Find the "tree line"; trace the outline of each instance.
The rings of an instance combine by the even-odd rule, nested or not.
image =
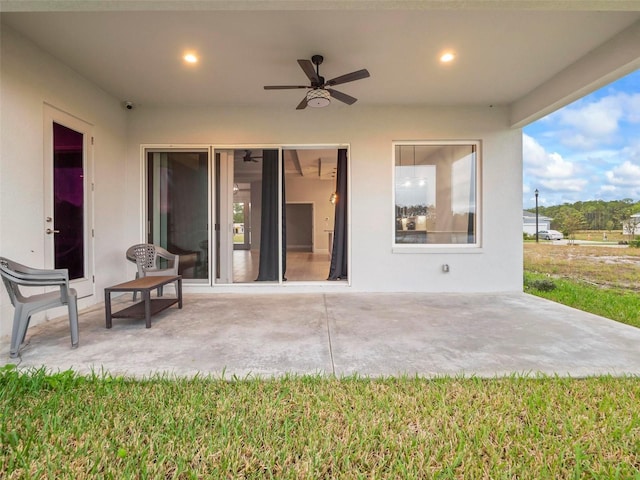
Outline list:
[[[558,230],[568,235],[578,230],[603,230],[610,231],[623,229],[623,225],[627,225],[631,215],[640,212],[640,202],[635,202],[631,199],[627,199],[607,201],[600,200],[582,201],[553,206],[539,206],[538,214],[552,218],[551,229]],[[526,210],[535,214],[535,208]]]

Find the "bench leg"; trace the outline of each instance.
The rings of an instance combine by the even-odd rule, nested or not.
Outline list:
[[[111,306],[111,293],[110,291],[105,289],[105,312],[106,324],[106,328],[109,329],[112,327]]]
[[[151,328],[151,297],[149,288],[142,293],[144,299],[145,309],[145,320],[146,328]]]

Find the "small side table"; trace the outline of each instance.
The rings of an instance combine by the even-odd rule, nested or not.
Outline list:
[[[145,318],[146,329],[151,327],[151,316],[164,310],[177,303],[178,303],[178,308],[182,309],[182,275],[176,276],[149,276],[122,283],[111,287],[105,288],[105,301],[106,329],[112,328],[112,318]],[[111,292],[141,292],[142,301],[128,307],[115,313],[112,313],[111,304]],[[176,283],[176,297],[171,297],[167,298],[163,297],[151,298],[151,291],[170,283]]]

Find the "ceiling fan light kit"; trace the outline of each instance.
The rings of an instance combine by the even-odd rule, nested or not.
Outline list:
[[[308,92],[296,108],[299,110],[304,109],[308,106],[317,108],[328,106],[331,102],[331,97],[350,106],[358,100],[356,98],[331,88],[326,88],[366,78],[370,76],[369,72],[365,69],[363,69],[339,76],[327,81],[319,73],[319,65],[323,63],[324,58],[320,55],[313,55],[311,61],[306,59],[298,59],[298,63],[310,81],[311,85],[284,85],[264,86],[264,90],[301,89],[308,88]]]
[[[309,107],[319,108],[328,106],[330,103],[330,94],[327,90],[321,89],[312,89],[307,92],[306,100]]]

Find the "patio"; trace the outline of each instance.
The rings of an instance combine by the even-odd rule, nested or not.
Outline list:
[[[115,319],[111,330],[105,329],[104,304],[80,312],[80,347],[71,350],[68,323],[64,317],[30,328],[19,359],[10,360],[8,341],[3,341],[0,351],[0,365],[16,363],[22,368],[45,366],[52,371],[71,369],[81,373],[101,372],[142,378],[158,373],[181,376],[268,377],[286,374],[304,374],[380,376],[411,375],[430,376],[455,375],[490,377],[514,374],[554,374],[577,377],[605,374],[640,374],[640,330],[632,327],[525,294],[315,294],[245,295],[236,294],[184,295],[184,309],[171,308],[154,317],[152,328],[146,329],[143,320]],[[119,298],[130,302],[130,294]]]

